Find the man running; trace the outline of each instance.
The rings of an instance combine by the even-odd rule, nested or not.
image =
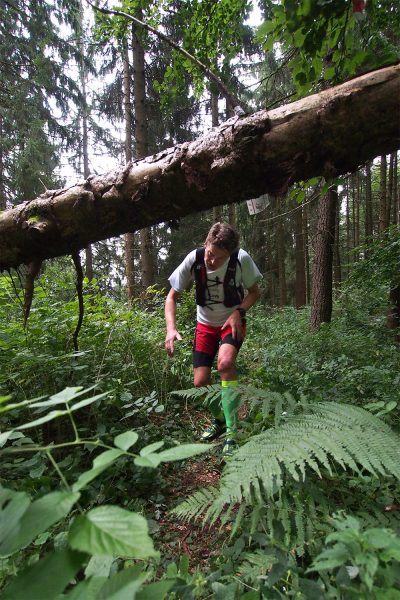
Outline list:
[[[256,303],[260,296],[258,282],[263,278],[251,257],[243,249],[239,248],[239,235],[229,224],[217,223],[211,227],[203,247],[190,252],[169,278],[171,289],[166,299],[165,314],[167,331],[165,345],[167,353],[172,356],[174,349],[174,341],[183,339],[176,328],[176,306],[180,293],[189,288],[194,280],[196,290],[197,320],[193,348],[194,386],[199,387],[211,384],[211,367],[218,351],[217,367],[221,380],[221,401],[214,402],[210,408],[213,418],[211,425],[204,431],[201,437],[202,441],[211,441],[226,433],[222,455],[230,455],[236,446],[237,415],[240,404],[236,366],[236,358],[246,333],[246,312]]]

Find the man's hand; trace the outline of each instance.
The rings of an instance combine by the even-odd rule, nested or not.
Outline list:
[[[167,333],[165,341],[165,348],[169,356],[172,356],[174,352],[174,344],[175,340],[179,341],[182,340],[182,337],[176,329],[175,329],[171,331],[167,331]]]
[[[242,319],[239,312],[235,309],[228,318],[223,325],[222,328],[223,329],[229,326],[231,327],[233,340],[234,339],[242,342],[244,335],[244,331],[242,323]]]

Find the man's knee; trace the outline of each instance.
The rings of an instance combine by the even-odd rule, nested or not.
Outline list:
[[[222,356],[224,357],[219,357],[217,367],[218,371],[220,375],[221,376],[225,374],[229,374],[233,371],[235,370],[235,359],[231,357],[226,357]]]
[[[194,386],[197,387],[201,387],[205,386],[210,385],[211,380],[210,369],[199,367],[201,368],[196,368],[194,372]]]

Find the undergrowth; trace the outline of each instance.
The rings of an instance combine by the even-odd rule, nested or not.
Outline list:
[[[400,386],[399,348],[384,322],[386,289],[380,281],[367,293],[350,284],[337,296],[333,321],[310,333],[308,308],[272,310],[259,305],[249,313],[248,334],[238,362],[245,411],[241,425],[239,451],[223,470],[219,485],[198,490],[177,507],[178,501],[168,497],[169,482],[182,480],[183,469],[196,470],[196,457],[185,468],[180,461],[198,451],[193,443],[205,405],[220,390],[217,384],[206,390],[192,390],[191,353],[194,307],[193,298],[186,294],[178,311],[179,329],[184,336],[173,359],[167,358],[164,348],[163,294],[155,291],[128,310],[121,301],[102,295],[95,281],[85,286],[85,316],[77,353],[72,351],[71,338],[76,324],[78,308],[70,277],[65,284],[51,272],[52,278],[42,274],[26,331],[21,326],[21,304],[15,293],[20,283],[3,276],[0,280],[0,443],[2,458],[0,514],[2,555],[0,579],[4,597],[18,598],[28,587],[41,598],[113,598],[182,598],[317,598],[385,600],[400,598],[398,517],[400,505],[398,446]],[[171,519],[197,519],[214,524],[231,537],[205,567],[190,563],[183,553],[177,562],[162,559],[163,535],[157,524],[158,512],[174,508]],[[140,551],[129,545],[123,534],[124,528],[137,527],[143,541]],[[96,546],[89,532],[101,522],[106,523]],[[58,583],[48,574],[66,571]],[[149,535],[153,531],[161,556]]]

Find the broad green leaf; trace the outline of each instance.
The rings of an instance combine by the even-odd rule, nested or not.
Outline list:
[[[134,462],[135,466],[146,467],[155,468],[161,463],[161,459],[160,459],[158,454],[149,454],[151,455],[141,456],[135,457]]]
[[[91,554],[117,556],[126,556],[136,558],[145,558],[157,555],[148,532],[148,527],[146,519],[137,513],[132,513],[119,507],[106,505],[91,510],[85,515],[78,516],[73,523],[69,533],[69,543],[72,548]]]
[[[6,412],[29,405],[45,397],[46,396],[41,396],[36,398],[19,402],[17,403],[6,404],[5,406],[0,407],[0,413]]]
[[[117,449],[110,449],[105,451],[96,457],[93,461],[93,467],[95,468],[107,466],[125,453],[121,450]]]
[[[164,445],[164,441],[158,441],[146,446],[140,450],[140,456],[145,456],[153,453]]]
[[[55,419],[61,416],[67,415],[69,411],[63,410],[59,410],[55,411],[52,411],[44,416],[33,421],[24,424],[17,427],[16,429],[21,430],[32,428]]]
[[[10,535],[18,526],[18,524],[31,503],[29,496],[23,492],[17,492],[3,488],[0,488],[0,505],[1,509],[0,516],[0,552],[5,540],[7,540]]]
[[[65,588],[77,573],[86,558],[84,554],[67,549],[65,549],[60,552],[47,554],[38,562],[26,569],[13,580],[10,584],[3,592],[1,596],[2,600],[54,600]]]
[[[114,442],[115,446],[124,450],[128,450],[131,446],[135,444],[139,437],[137,433],[133,431],[127,431],[115,437]]]
[[[387,548],[393,543],[393,536],[390,531],[383,528],[372,528],[365,531],[364,536],[368,543],[374,548],[380,549]]]
[[[107,577],[103,576],[92,576],[73,587],[71,591],[64,595],[60,596],[58,600],[97,600],[99,592],[104,585],[107,581]]]
[[[10,437],[13,432],[12,430],[1,433],[0,434],[0,447],[4,446],[4,445]]]
[[[118,458],[125,453],[121,450],[115,449],[111,449],[102,453],[94,459],[93,464],[93,468],[81,474],[78,479],[72,487],[72,491],[75,492],[79,491],[100,474]]]
[[[174,584],[176,582],[173,580],[163,580],[143,586],[141,590],[136,594],[136,600],[164,600],[168,592]]]
[[[109,392],[105,392],[100,394],[99,394],[87,399],[83,400],[80,401],[72,405],[70,408],[71,411],[75,411],[79,409],[89,405],[100,399],[105,397],[109,395]]]
[[[136,597],[136,593],[140,588],[145,580],[149,575],[148,573],[142,572],[140,566],[134,566],[136,567],[126,569],[117,573],[117,574],[110,578],[100,591],[96,600],[134,600]]]
[[[210,450],[214,445],[198,444],[183,444],[163,451],[155,455],[163,462],[169,462],[177,460],[181,460],[189,458],[193,456],[201,454]]]
[[[67,515],[80,496],[78,493],[64,492],[52,492],[33,502],[29,506],[18,521],[14,522],[12,529],[8,529],[7,535],[2,538],[0,545],[0,556],[7,556],[26,546],[30,543],[41,533],[45,531],[55,523]]]
[[[91,557],[85,571],[85,577],[98,576],[103,576],[108,577],[110,573],[111,566],[115,559],[111,556],[103,555],[95,555]]]
[[[53,406],[59,404],[64,404],[69,402],[75,398],[93,389],[94,386],[88,389],[84,390],[81,385],[77,387],[68,387],[56,394],[51,396],[48,400],[31,404],[32,407],[40,407]]]

